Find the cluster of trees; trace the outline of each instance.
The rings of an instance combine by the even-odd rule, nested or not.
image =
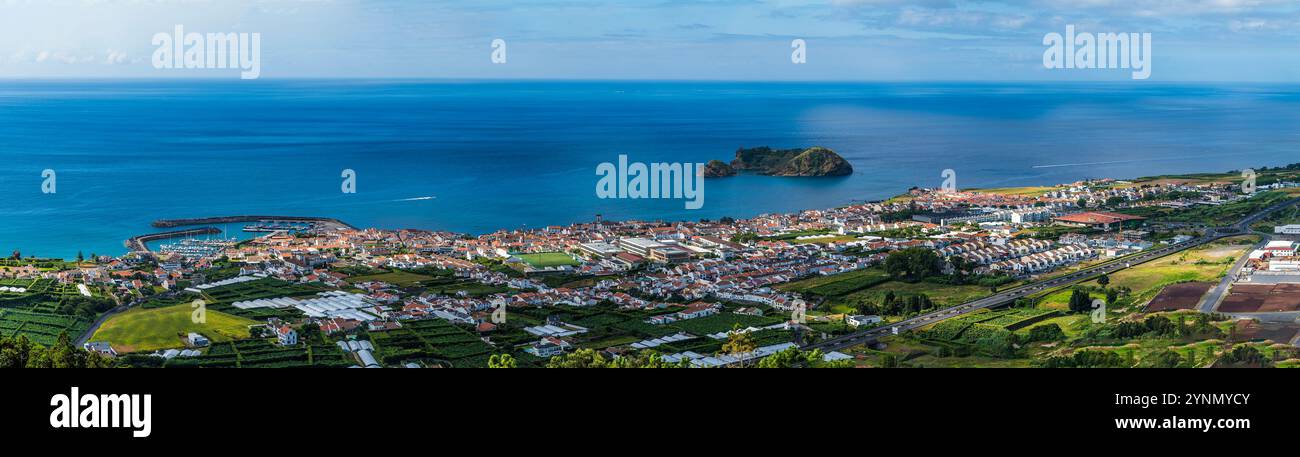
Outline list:
[[[817,349],[807,352],[792,347],[760,360],[756,366],[760,368],[854,368],[854,363],[849,360],[841,360],[828,362],[824,360],[825,353]]]
[[[1253,346],[1247,345],[1238,345],[1232,350],[1225,353],[1217,362],[1217,366],[1256,367],[1272,367],[1272,362],[1263,353]]]
[[[971,349],[995,357],[1013,357],[1017,355],[1018,347],[1022,342],[1020,336],[1003,328],[978,324],[971,324],[950,320],[941,322],[929,329],[921,332],[925,338],[941,341],[946,341],[966,345]],[[969,355],[970,351],[966,348],[953,349],[953,355],[962,356]]]
[[[1082,350],[1074,352],[1071,356],[1053,356],[1043,360],[1039,364],[1044,367],[1049,368],[1118,368],[1128,366],[1124,360],[1115,352],[1094,350]]]
[[[914,247],[893,252],[885,259],[884,264],[885,271],[895,278],[907,282],[918,282],[941,273],[941,260],[937,253],[930,249],[919,247]]]
[[[1141,366],[1153,368],[1175,368],[1183,366],[1184,358],[1176,352],[1169,350],[1164,350],[1150,357],[1143,359]]]
[[[1055,323],[1040,325],[1032,327],[1028,330],[1026,337],[1026,342],[1047,342],[1060,341],[1066,339],[1066,335],[1059,325]]]
[[[1218,338],[1223,336],[1222,330],[1212,324],[1209,315],[1199,314],[1190,315],[1191,320],[1185,315],[1178,315],[1175,320],[1159,315],[1148,317],[1141,322],[1129,321],[1120,323],[1100,330],[1097,336],[1102,337],[1107,336],[1126,339],[1150,336],[1155,337],[1187,337]]]
[[[115,305],[113,301],[106,298],[102,298],[78,296],[69,296],[64,298],[57,310],[60,314],[91,319],[113,308]]]
[[[888,291],[879,304],[867,302],[861,303],[857,307],[859,314],[870,315],[908,315],[915,314],[939,308],[926,294],[918,294],[901,297],[897,295],[892,291]]]
[[[66,332],[62,332],[57,339],[55,344],[48,348],[32,342],[24,335],[19,335],[15,337],[0,337],[0,368],[106,368],[112,365],[111,359],[75,346]]]
[[[629,357],[617,356],[607,358],[595,349],[583,348],[573,352],[553,357],[546,364],[546,368],[684,368],[689,367],[689,360],[684,358],[680,363],[671,363],[663,360],[659,354],[651,351],[645,351]],[[514,359],[507,355],[497,360],[495,368],[514,368]],[[488,366],[492,367],[493,363],[490,357]]]

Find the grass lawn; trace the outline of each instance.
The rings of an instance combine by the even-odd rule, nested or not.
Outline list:
[[[112,317],[100,327],[90,341],[108,341],[120,353],[157,350],[168,348],[179,348],[185,345],[184,337],[190,332],[200,333],[216,343],[249,338],[249,326],[259,322],[211,310],[206,311],[206,324],[194,324],[191,317],[192,309],[187,303],[169,307],[150,309],[134,309]]]
[[[391,272],[371,275],[359,276],[348,278],[348,282],[352,284],[357,284],[372,281],[379,281],[395,285],[399,287],[409,287],[414,285],[419,282],[433,279],[434,277],[402,271],[393,271]]]
[[[1076,338],[1080,336],[1087,327],[1090,322],[1090,316],[1085,314],[1075,314],[1051,318],[1015,331],[1022,336],[1027,336],[1032,328],[1040,326],[1055,324],[1061,328],[1067,337],[1072,338]]]
[[[815,244],[838,243],[843,243],[847,242],[858,241],[859,235],[839,235],[837,236],[831,236],[807,239],[799,240],[791,240],[792,243],[797,244]]]
[[[546,253],[518,254],[517,257],[535,268],[543,268],[559,266],[576,266],[581,264],[574,260],[569,254],[560,252],[548,252]]]
[[[1222,278],[1235,260],[1246,253],[1259,239],[1254,236],[1241,236],[1227,239],[1178,254],[1166,257],[1109,275],[1110,281],[1109,288],[1127,287],[1132,290],[1134,296],[1147,299],[1152,298],[1166,286],[1177,283],[1192,281],[1215,282]],[[1065,309],[1072,291],[1068,288],[1051,293],[1039,301],[1039,306],[1054,309]],[[1095,279],[1082,284],[1088,286],[1099,287]],[[1094,298],[1105,298],[1098,294],[1094,294]]]
[[[887,293],[892,291],[897,296],[903,297],[911,295],[924,294],[937,304],[944,307],[952,306],[985,297],[991,295],[990,288],[977,285],[951,285],[926,282],[912,283],[891,280],[864,290],[858,291],[843,297],[843,302],[832,303],[832,307],[837,304],[854,304],[866,301],[874,303],[879,303]]]
[[[937,357],[938,347],[913,338],[889,336],[880,340],[886,345],[882,351],[858,346],[845,351],[850,354],[864,356],[856,361],[858,366],[879,367],[882,354],[893,354],[901,364],[914,367],[939,368],[1011,368],[1028,367],[1032,365],[1032,360],[1027,358],[999,358],[976,355],[961,357]]]
[[[967,191],[976,192],[986,194],[1006,195],[1011,196],[1028,196],[1032,197],[1044,195],[1057,189],[1054,187],[1035,187],[1031,186],[1029,187],[991,188],[989,189],[967,189]]]
[[[818,276],[777,286],[779,290],[827,296],[833,296],[844,295],[888,280],[888,274],[879,269],[873,268],[847,272],[828,276]]]

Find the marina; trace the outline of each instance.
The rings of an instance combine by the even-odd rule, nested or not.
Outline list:
[[[232,239],[208,239],[186,238],[176,243],[162,245],[159,250],[164,253],[174,253],[189,258],[201,258],[216,255],[224,250],[237,244],[238,240]]]

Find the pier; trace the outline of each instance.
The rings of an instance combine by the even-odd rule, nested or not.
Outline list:
[[[136,236],[125,241],[125,246],[132,251],[148,253],[150,251],[147,246],[148,242],[166,239],[191,237],[201,235],[206,235],[221,234],[222,230],[213,227],[200,228],[158,233]]]
[[[289,216],[262,216],[251,215],[247,216],[231,216],[204,218],[159,220],[153,222],[152,226],[156,228],[172,228],[190,226],[241,223],[256,223],[269,221],[291,223],[311,223],[318,224],[327,229],[356,229],[352,226],[335,218]]]

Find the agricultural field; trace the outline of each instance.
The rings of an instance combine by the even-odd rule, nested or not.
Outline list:
[[[323,287],[306,284],[296,284],[274,279],[263,279],[205,290],[202,294],[202,298],[207,301],[208,311],[217,311],[254,320],[264,320],[271,317],[289,318],[301,316],[300,311],[291,308],[283,309],[264,308],[250,309],[240,309],[232,306],[234,302],[283,297],[310,297],[324,291]]]
[[[260,323],[252,320],[212,310],[206,312],[206,323],[194,324],[191,314],[193,310],[189,305],[181,304],[168,307],[148,309],[138,308],[111,317],[95,332],[90,341],[107,341],[120,353],[144,352],[162,349],[186,347],[186,334],[193,332],[202,334],[211,340],[214,344],[249,338],[249,327]]]
[[[1162,207],[1146,207],[1122,209],[1116,212],[1149,218],[1153,222],[1170,222],[1204,224],[1215,226],[1229,225],[1237,222],[1249,215],[1274,204],[1293,198],[1288,192],[1270,191],[1260,193],[1248,199],[1216,206],[1198,206],[1187,209],[1178,209]]]
[[[216,343],[207,349],[202,356],[189,358],[179,357],[168,360],[164,366],[171,368],[282,368],[305,367],[331,367],[338,368],[356,365],[352,356],[344,352],[334,344],[319,343],[305,344],[289,347],[279,346],[270,340],[262,339],[251,339],[231,342]]]
[[[998,195],[1035,197],[1041,196],[1058,189],[1056,187],[1036,186],[1028,187],[995,188],[983,189],[965,189],[964,191]]]
[[[516,254],[515,257],[517,257],[535,268],[542,268],[562,266],[576,266],[581,264],[574,260],[571,255],[561,252],[548,252],[545,253]]]
[[[871,268],[826,276],[820,276],[784,284],[776,287],[781,290],[821,296],[841,296],[887,282],[890,276],[881,269]]]
[[[409,321],[400,329],[383,332],[370,333],[370,338],[376,349],[375,356],[384,365],[396,365],[414,361],[423,362],[427,365],[443,363],[455,367],[486,367],[488,358],[492,355],[501,352],[484,342],[469,329],[460,327],[443,320]]]
[[[858,241],[860,235],[841,235],[837,236],[832,236],[804,239],[800,240],[800,239],[791,240],[792,243],[797,244],[819,244],[842,243]]]
[[[948,307],[989,296],[991,293],[988,287],[977,285],[955,285],[927,282],[910,283],[892,280],[840,297],[830,300],[833,310],[835,305],[844,305],[855,308],[858,303],[880,303],[888,293],[892,292],[897,296],[903,297],[924,294],[941,307]]]
[[[715,315],[679,321],[663,325],[698,336],[729,331],[738,324],[742,327],[765,327],[786,321],[782,317],[742,315],[725,312]]]
[[[74,284],[60,284],[52,280],[40,279],[0,279],[0,287],[25,288],[25,292],[0,292],[0,335],[9,336],[26,335],[31,341],[47,346],[54,343],[60,333],[66,331],[71,337],[76,338],[86,331],[91,323],[98,314],[112,307],[113,303],[92,289],[92,297],[84,297]]]
[[[19,335],[24,335],[33,342],[47,346],[53,345],[57,340],[59,334],[66,331],[70,337],[76,338],[88,330],[91,323],[90,319],[57,314],[34,312],[11,308],[2,308],[0,312],[0,335],[11,337]]]
[[[443,277],[424,281],[419,284],[419,289],[431,293],[450,296],[455,296],[462,292],[466,295],[472,297],[481,297],[493,294],[509,292],[509,288],[502,286],[491,285],[485,284],[475,281],[452,277]]]
[[[388,272],[347,278],[347,282],[353,285],[373,281],[377,281],[392,284],[399,287],[405,288],[414,286],[421,282],[435,279],[431,276],[424,275],[403,271],[397,270]]]
[[[1247,253],[1260,239],[1255,236],[1240,236],[1226,239],[1174,255],[1163,258],[1109,275],[1110,281],[1107,287],[1114,289],[1124,289],[1131,291],[1122,297],[1121,305],[1144,305],[1159,294],[1166,286],[1189,282],[1216,282],[1224,276],[1236,260]],[[1040,307],[1055,309],[1066,309],[1072,289],[1064,289],[1053,292],[1037,301]],[[1092,288],[1102,287],[1095,279],[1080,285]],[[1094,298],[1104,298],[1104,294],[1094,291]]]

